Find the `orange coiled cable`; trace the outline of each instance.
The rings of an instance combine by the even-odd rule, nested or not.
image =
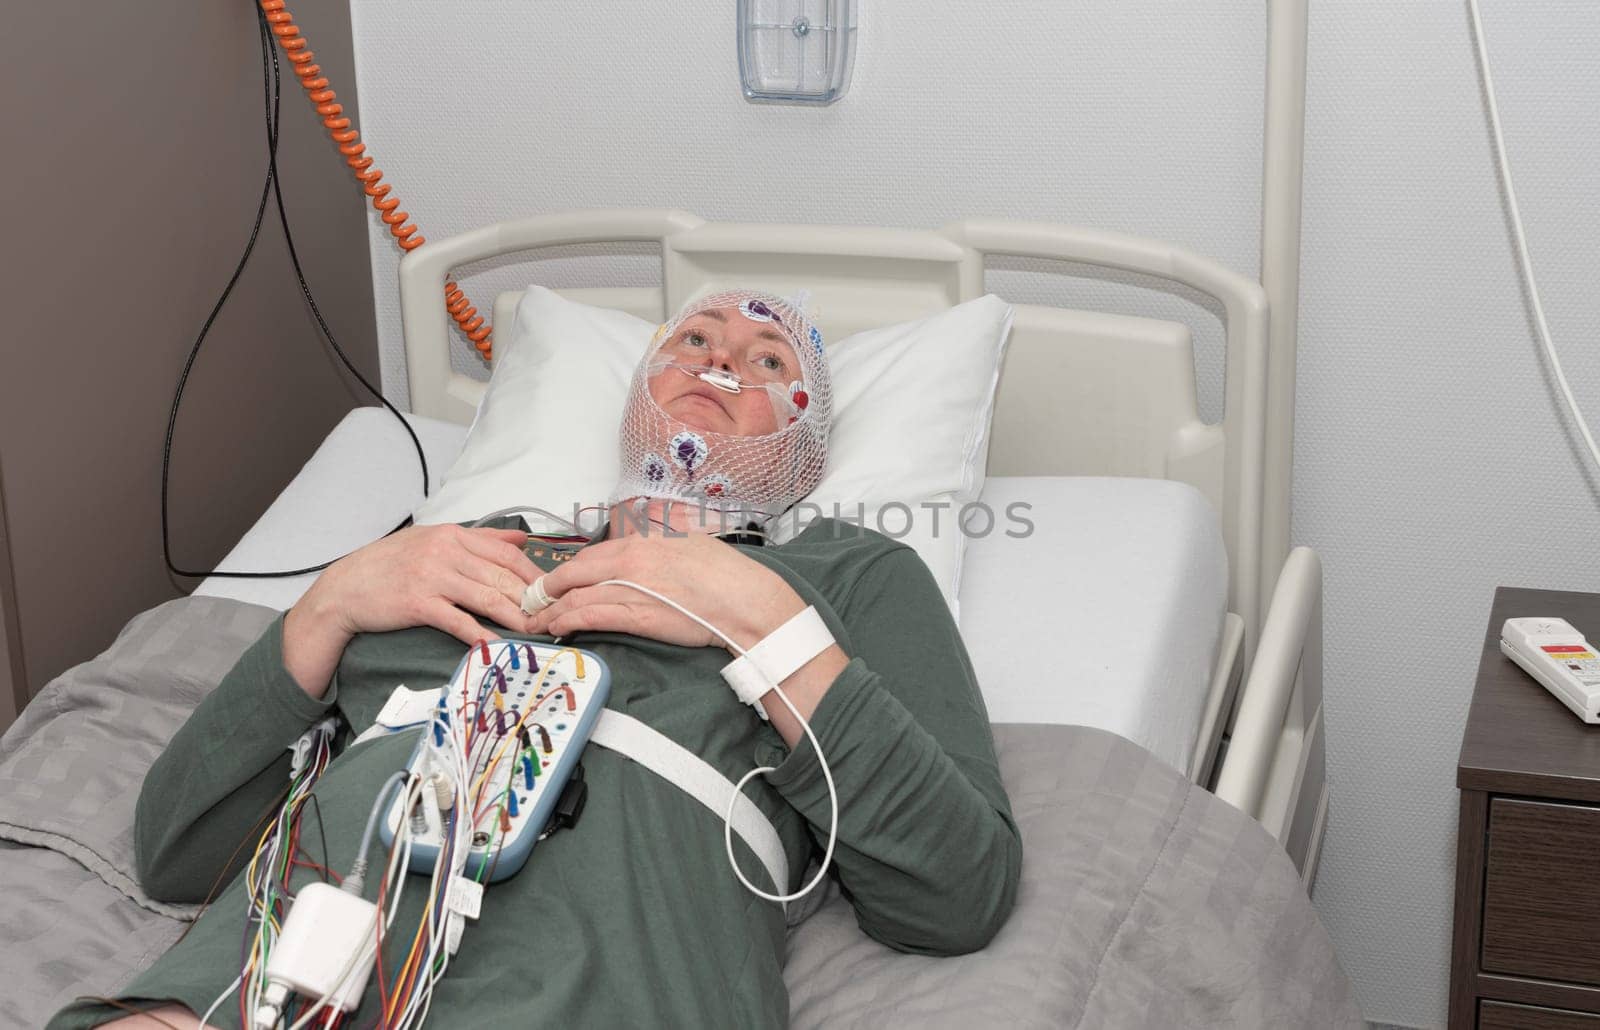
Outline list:
[[[399,208],[399,199],[392,194],[390,185],[382,183],[382,171],[375,167],[350,119],[343,116],[343,108],[318,65],[313,62],[314,55],[283,0],[259,0],[270,28],[328,132],[399,246],[407,252],[426,242],[416,225],[408,222],[409,214]],[[492,328],[470,303],[463,291],[451,280],[445,283],[446,309],[466,337],[487,361],[492,359]]]

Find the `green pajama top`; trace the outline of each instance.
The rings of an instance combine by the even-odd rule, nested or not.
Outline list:
[[[1020,875],[1021,845],[999,774],[987,716],[966,651],[932,577],[915,552],[876,533],[824,519],[787,544],[738,549],[780,574],[823,618],[851,660],[821,700],[810,722],[831,766],[841,806],[833,870],[865,933],[901,951],[949,955],[982,948],[1010,913]],[[589,801],[577,825],[541,841],[520,873],[487,889],[482,911],[436,989],[429,1023],[443,1027],[783,1027],[788,1021],[783,910],[747,892],[727,866],[722,820],[679,788],[615,752],[593,744],[583,754]],[[428,628],[359,636],[346,649],[326,698],[313,701],[283,669],[281,617],[246,653],[172,740],[147,777],[138,807],[136,837],[142,883],[154,898],[195,903],[232,878],[184,939],[122,991],[123,999],[175,999],[202,1013],[239,973],[244,937],[243,840],[288,784],[289,744],[332,708],[348,723],[340,743],[371,725],[396,683],[420,689],[448,681],[465,650],[458,640]],[[599,654],[613,673],[608,707],[641,719],[736,780],[757,764],[778,767],[745,787],[783,839],[794,891],[827,841],[828,794],[814,750],[804,737],[791,754],[775,730],[735,697],[719,673],[731,657],[720,648],[687,648],[616,633],[583,633],[563,641]],[[338,872],[349,868],[369,809],[383,781],[405,765],[417,738],[409,732],[344,748],[316,786],[322,828],[308,813],[302,824],[302,847]],[[385,969],[395,971],[420,920],[426,880],[412,876],[384,951]],[[59,1013],[51,1026],[90,1026],[118,1012],[84,1003]],[[750,882],[773,889],[759,861],[736,835],[735,852]],[[351,1026],[368,1026],[377,1008],[375,980]],[[236,996],[211,1018],[219,1027],[240,1025]],[[377,846],[365,894],[374,898],[382,871]],[[296,888],[313,874],[297,869]]]

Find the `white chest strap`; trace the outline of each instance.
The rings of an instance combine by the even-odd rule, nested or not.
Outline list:
[[[590,740],[626,756],[675,785],[700,802],[722,819],[728,810],[729,798],[735,796],[734,784],[700,757],[639,720],[606,708],[595,722]],[[786,855],[780,838],[772,824],[749,798],[740,794],[733,805],[732,829],[754,852],[772,878],[777,892],[787,892],[789,880]]]
[[[639,720],[606,708],[596,720],[589,739],[625,756],[672,783],[706,806],[720,819],[727,813],[730,798],[736,794],[733,783],[700,757]],[[758,807],[744,795],[739,795],[733,809],[732,828],[764,865],[778,892],[787,891],[788,871],[785,851],[776,830]],[[354,740],[356,744],[415,726],[431,715],[440,691],[412,691],[401,685],[396,688],[375,724]]]

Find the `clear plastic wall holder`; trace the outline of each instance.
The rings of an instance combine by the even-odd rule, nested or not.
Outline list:
[[[836,101],[847,91],[851,76],[856,25],[855,0],[738,0],[738,53],[744,94],[749,100],[823,105]]]

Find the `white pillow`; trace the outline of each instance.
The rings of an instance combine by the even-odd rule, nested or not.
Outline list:
[[[572,302],[540,286],[529,286],[520,302],[510,333],[496,333],[493,373],[461,452],[435,492],[413,514],[416,523],[470,522],[490,512],[516,505],[540,507],[570,519],[576,506],[603,504],[619,479],[620,417],[631,378],[657,327],[624,312]]]
[[[989,429],[1000,367],[1013,313],[1009,304],[988,294],[924,319],[857,333],[827,348],[835,398],[827,467],[821,482],[796,510],[800,517],[779,519],[774,535],[781,541],[803,528],[818,507],[823,515],[857,521],[914,547],[932,572],[954,614],[966,539],[955,522],[962,506],[976,501],[985,481]]]
[[[961,507],[976,500],[984,484],[989,422],[1013,309],[990,294],[914,322],[865,331],[827,345],[834,401],[827,470],[818,486],[796,510],[769,527],[779,541],[792,537],[818,514],[861,522],[913,546],[927,563],[954,613],[965,541],[955,521]],[[575,507],[604,503],[620,476],[619,424],[631,377],[657,326],[628,314],[569,301],[540,286],[528,287],[509,335],[497,334],[495,369],[463,450],[438,491],[414,513],[417,523],[464,522],[505,507],[530,504],[570,518]]]

